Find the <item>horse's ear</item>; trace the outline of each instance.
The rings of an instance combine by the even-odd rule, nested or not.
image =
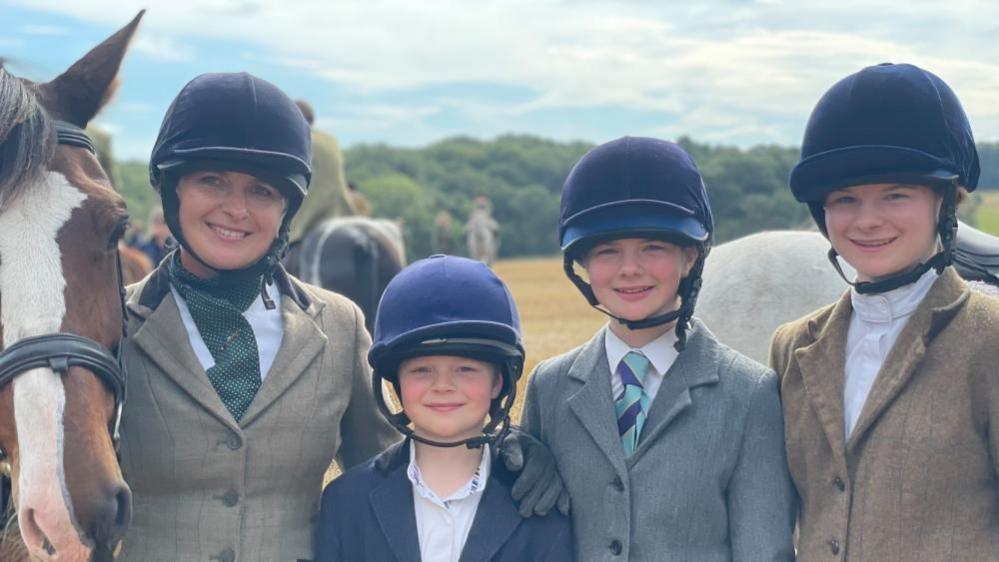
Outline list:
[[[84,128],[110,98],[117,87],[117,77],[124,55],[145,11],[141,10],[132,21],[89,52],[58,77],[38,87],[44,105],[51,115]]]

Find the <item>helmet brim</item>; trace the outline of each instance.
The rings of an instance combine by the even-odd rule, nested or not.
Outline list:
[[[656,206],[640,205],[629,207],[618,205],[599,208],[576,218],[565,228],[560,241],[563,252],[571,252],[584,245],[588,246],[592,243],[610,239],[627,237],[646,238],[665,238],[678,243],[695,243],[709,241],[710,233],[692,211],[678,207],[661,205]]]
[[[200,168],[220,168],[248,173],[274,184],[290,199],[304,199],[311,179],[311,172],[308,165],[287,155],[267,151],[255,150],[233,149],[225,147],[214,147],[174,151],[177,157],[155,165],[158,171],[180,174]],[[275,170],[288,170],[283,175]]]
[[[850,146],[849,147],[818,153],[800,161],[792,170],[789,177],[789,184],[796,199],[800,202],[822,202],[831,191],[856,185],[876,183],[909,183],[934,186],[961,182],[960,176],[947,162],[920,150],[904,147],[880,145]]]

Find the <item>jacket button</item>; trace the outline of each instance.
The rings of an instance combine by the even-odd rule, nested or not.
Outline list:
[[[615,539],[612,542],[609,547],[612,554],[616,556],[621,554],[623,550],[623,546],[620,541]]]
[[[619,492],[623,492],[625,488],[623,482],[619,476],[616,476],[613,481],[612,484],[615,490]]]
[[[834,484],[837,489],[841,492],[845,491],[845,482],[838,476],[834,478]]]
[[[833,539],[828,543],[830,544],[830,548],[833,555],[838,555],[838,554],[840,550],[840,546],[839,542],[835,539]]]
[[[231,549],[226,549],[221,552],[216,556],[212,556],[209,558],[213,560],[217,560],[220,562],[235,562],[235,552]]]
[[[234,489],[230,489],[222,496],[222,500],[225,506],[229,507],[233,507],[237,505],[239,501],[239,494]]]
[[[228,438],[226,443],[229,449],[234,451],[240,449],[242,445],[242,441],[238,435],[232,434]]]

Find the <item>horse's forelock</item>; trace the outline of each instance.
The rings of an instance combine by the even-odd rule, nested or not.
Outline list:
[[[54,152],[55,146],[53,129],[33,90],[25,83],[7,72],[0,61],[0,211],[31,185],[39,180]]]

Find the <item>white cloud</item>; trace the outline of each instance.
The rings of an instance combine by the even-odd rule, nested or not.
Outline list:
[[[195,55],[194,49],[171,36],[148,32],[142,32],[137,35],[133,41],[132,48],[154,59],[167,62],[185,62],[193,60]]]
[[[166,61],[191,61],[195,50],[185,41],[202,37],[256,43],[270,62],[284,65],[354,92],[378,94],[452,83],[499,83],[538,93],[534,99],[518,104],[470,101],[467,109],[477,115],[522,115],[547,109],[621,107],[662,113],[673,120],[668,127],[700,138],[749,139],[758,134],[758,142],[795,142],[808,113],[822,92],[838,79],[866,65],[884,61],[914,62],[936,71],[958,91],[982,138],[999,138],[999,104],[994,103],[999,78],[999,42],[994,41],[999,6],[981,1],[951,0],[943,10],[939,2],[840,0],[834,3],[712,0],[690,3],[549,0],[428,0],[420,3],[403,0],[326,1],[176,0],[151,4],[135,47]],[[122,24],[149,1],[134,0],[24,0],[25,5],[109,25]],[[336,117],[341,126],[345,120],[379,131],[434,114],[442,102],[419,98],[410,106],[363,105]],[[780,122],[800,123],[794,132]]]
[[[66,29],[61,27],[48,25],[25,25],[21,27],[21,32],[27,35],[52,36],[64,36],[70,32]]]

